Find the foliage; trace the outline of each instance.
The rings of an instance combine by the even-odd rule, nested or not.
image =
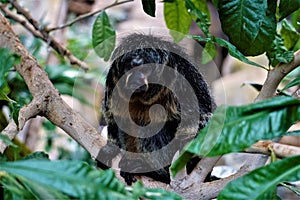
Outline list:
[[[210,20],[210,15],[209,10],[205,1],[186,0],[184,1],[178,0],[164,1],[164,15],[167,27],[170,29],[170,33],[174,38],[175,41],[179,41],[188,33],[193,19],[206,37],[199,40],[206,43],[205,51],[203,54],[208,57],[203,58],[205,63],[211,61],[215,55],[215,50],[212,42],[226,48],[230,51],[231,55],[246,63],[261,67],[263,67],[249,60],[244,56],[251,55],[253,56],[262,54],[266,52],[270,61],[270,65],[275,66],[279,63],[289,63],[293,57],[293,52],[289,49],[297,50],[300,44],[298,34],[289,22],[283,19],[293,13],[298,7],[293,4],[299,4],[299,1],[280,1],[279,5],[274,1],[265,0],[245,1],[238,0],[230,1],[220,0],[215,3],[219,13],[223,31],[228,35],[230,43],[220,38],[216,38],[209,32]],[[155,8],[152,1],[142,1],[146,13],[152,15]],[[101,26],[96,19],[93,29],[102,30],[110,30],[111,26],[107,20]],[[283,25],[279,33],[276,32],[278,20],[277,14],[283,21]],[[97,40],[104,45],[111,42],[104,42],[107,37]],[[109,56],[103,52],[100,56],[106,60]],[[111,48],[107,47],[105,52],[111,52]],[[189,36],[197,39],[201,36]],[[283,41],[286,46],[282,45]],[[98,18],[103,16],[100,14]]]
[[[6,48],[2,48],[1,50],[0,48],[0,57],[1,55],[0,64],[1,68],[0,69],[0,101],[4,101],[8,104],[11,109],[12,117],[16,123],[17,125],[18,123],[18,114],[21,106],[15,101],[8,96],[11,91],[11,90],[8,84],[7,77],[9,72],[13,66],[20,63],[20,56],[15,53],[11,52],[10,50]]]
[[[264,140],[276,138],[288,134],[287,132],[288,128],[296,122],[300,120],[300,100],[290,97],[282,97],[273,98],[253,104],[242,106],[222,106],[218,107],[208,125],[200,131],[196,139],[194,140],[186,146],[176,162],[171,166],[171,171],[175,174],[186,164],[182,161],[186,160],[194,154],[201,156],[212,156],[223,155],[232,152],[241,152],[259,140]]]
[[[287,158],[280,161],[274,162],[266,166],[259,168],[240,178],[239,178],[233,182],[229,183],[219,195],[218,198],[219,200],[226,199],[272,199],[276,193],[276,186],[280,183],[286,181],[298,181],[300,178],[300,156],[296,156]]]
[[[271,69],[281,63],[290,63],[293,59],[293,53],[300,48],[299,22],[300,18],[300,0],[283,0],[279,1],[263,0],[217,0],[213,2],[219,13],[222,29],[228,37],[229,41],[214,36],[210,31],[210,14],[206,0],[164,0],[164,18],[171,35],[177,43],[185,36],[205,43],[204,51],[202,52],[203,62],[208,64],[216,55],[216,45],[228,49],[229,54],[243,62],[266,69]],[[139,181],[132,187],[127,187],[117,179],[112,170],[100,171],[85,162],[71,160],[50,161],[45,153],[37,152],[22,160],[11,162],[0,162],[0,182],[3,186],[6,199],[71,199],[75,198],[86,199],[108,199],[123,198],[136,199],[140,198],[157,199],[182,199],[178,195],[159,189],[153,189],[145,188]],[[171,167],[172,173],[176,174],[194,154],[202,156],[209,156],[222,155],[233,152],[241,152],[260,139],[273,139],[290,133],[286,131],[294,123],[300,120],[300,100],[285,96],[243,106],[221,106],[217,109],[208,125],[199,133],[198,137],[185,147],[179,158]],[[284,181],[300,180],[300,156],[295,156],[277,161],[255,170],[244,176],[230,183],[219,195],[218,199],[238,199],[251,198],[255,199],[272,198],[278,184],[284,185]],[[32,97],[22,78],[11,68],[19,62],[19,56],[5,49],[0,49],[0,94],[1,106],[9,104],[12,117],[16,120],[20,107],[30,102]],[[91,43],[82,44],[75,39],[70,39],[68,47],[81,59],[85,58],[87,53],[81,49],[93,47],[98,56],[108,62],[115,45],[116,33],[105,10],[97,16],[92,28],[92,38]],[[61,94],[71,95],[84,103],[88,103],[80,93],[73,92],[73,87],[76,83],[83,90],[88,90],[85,83],[86,78],[80,70],[74,69],[63,62],[58,65],[44,67],[50,79]],[[144,12],[155,18],[156,4],[154,0],[141,0]],[[270,66],[265,67],[249,60],[246,56],[257,56],[266,53]],[[52,139],[56,137],[54,124],[43,124],[48,132],[47,145],[48,150],[52,148]],[[40,61],[44,62],[39,54],[41,45],[40,40],[34,40],[29,49]],[[291,76],[281,92],[285,91],[289,88],[300,84],[299,72],[295,76]],[[193,20],[202,32],[202,36],[188,35]],[[11,142],[6,136],[0,135],[0,139],[17,149],[19,147]],[[76,152],[77,158],[64,152],[60,158],[77,159],[80,153]],[[1,0],[2,4],[10,1]],[[296,193],[296,188],[290,188]],[[299,131],[292,133],[299,135]]]
[[[92,37],[92,41],[93,47],[97,54],[101,57],[106,61],[110,58],[110,55],[114,49],[115,45],[115,32],[113,28],[111,26],[109,21],[109,17],[107,15],[105,11],[102,11],[97,18],[93,26]]]
[[[158,189],[150,189],[144,188],[142,184],[138,182],[131,188],[127,187],[115,177],[113,170],[100,171],[81,161],[66,161],[62,160],[58,161],[51,161],[47,159],[42,155],[36,154],[29,159],[12,162],[2,162],[0,166],[0,182],[3,186],[5,193],[5,198],[10,199],[20,198],[27,199],[109,199],[137,199],[140,197],[146,197],[150,199],[162,199],[166,198],[181,199],[178,195]]]

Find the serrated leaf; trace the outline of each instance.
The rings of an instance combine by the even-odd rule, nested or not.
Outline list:
[[[213,60],[217,53],[216,47],[215,46],[213,42],[211,41],[210,41],[206,43],[204,48],[202,52],[202,64],[206,64],[211,61]]]
[[[284,45],[283,40],[280,35],[276,34],[275,38],[272,44],[270,49],[266,52],[268,53],[266,54],[269,60],[269,64],[275,67],[276,66],[281,63],[288,63],[292,61],[294,57],[293,51],[288,51]]]
[[[281,20],[288,16],[292,13],[300,8],[300,0],[280,0],[279,9],[280,20]]]
[[[115,178],[113,171],[109,170],[105,171],[100,171],[95,169],[83,162],[77,161],[57,161],[55,162],[47,160],[21,160],[23,161],[9,162],[2,162],[0,165],[0,170],[12,174],[16,176],[25,178],[33,182],[58,191],[74,198],[89,199],[126,198],[126,193],[125,186]]]
[[[183,39],[184,35],[188,34],[191,25],[192,19],[187,10],[185,6],[185,4],[183,0],[174,0],[174,2],[165,2],[164,5],[164,18],[167,26],[171,31],[170,33],[173,38],[177,42]],[[175,32],[178,32],[182,34],[178,34]]]
[[[256,103],[243,106],[221,106],[216,109],[213,116],[207,126],[200,131],[196,139],[195,139],[186,146],[180,156],[171,167],[172,174],[175,174],[186,164],[187,160],[195,154],[202,156],[212,156],[223,155],[227,153],[242,151],[250,146],[259,140],[272,139],[287,134],[286,132],[291,125],[299,120],[300,120],[300,100],[290,97],[286,97],[280,96]]]
[[[229,183],[221,192],[218,196],[218,199],[250,199],[254,200],[265,199],[271,199],[274,191],[276,187],[280,182],[287,181],[296,181],[300,179],[300,156],[293,156],[295,157],[286,158],[282,160],[278,161],[252,171],[252,172]]]
[[[276,31],[276,1],[264,0],[224,0],[219,2],[219,12],[222,28],[222,29],[228,36],[231,43],[237,47],[241,53],[247,56],[254,56],[259,55],[267,51],[271,44],[274,39]]]
[[[282,23],[282,27],[280,33],[283,39],[284,45],[288,50],[293,50],[297,43],[300,39],[300,35],[295,29],[295,28],[290,25],[287,20],[283,20]]]
[[[142,0],[142,3],[144,12],[153,17],[155,17],[156,6],[155,1],[156,0]]]
[[[108,61],[113,50],[114,50],[115,46],[115,31],[112,27],[109,21],[109,18],[105,11],[102,11],[98,16],[95,21],[93,26],[92,35],[92,44],[94,49],[98,56],[102,58],[106,61]]]
[[[195,17],[196,23],[201,30],[202,30],[204,34],[208,37],[210,36],[209,29],[210,23],[208,14],[197,8],[193,1],[189,0],[185,0],[186,4],[186,8],[188,9],[190,14],[194,17]]]

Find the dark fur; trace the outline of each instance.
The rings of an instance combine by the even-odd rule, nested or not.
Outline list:
[[[209,119],[214,108],[214,102],[207,85],[202,76],[198,71],[196,65],[191,62],[188,57],[178,45],[163,40],[155,37],[139,34],[133,34],[124,39],[114,53],[112,57],[112,64],[107,76],[105,97],[104,104],[104,113],[108,127],[108,142],[106,146],[100,150],[98,158],[98,166],[104,169],[111,165],[112,159],[118,154],[124,150],[131,152],[142,153],[152,152],[163,148],[170,142],[175,139],[179,140],[179,145],[164,152],[165,154],[152,158],[146,157],[142,159],[123,157],[120,161],[121,174],[129,185],[135,180],[134,175],[145,175],[166,183],[170,183],[169,165],[163,166],[159,169],[154,171],[143,173],[135,173],[136,169],[146,168],[148,166],[158,164],[165,159],[170,163],[176,151],[180,150],[186,142],[195,137],[198,131],[203,128]],[[169,89],[163,86],[155,84],[149,84],[148,89],[143,92],[139,92],[133,93],[129,102],[129,112],[121,109],[115,109],[115,105],[124,103],[126,90],[127,88],[117,90],[120,97],[120,102],[112,102],[112,92],[120,78],[129,70],[134,67],[149,63],[156,64],[161,64],[156,70],[163,70],[161,65],[166,65],[176,70],[188,80],[196,95],[197,100],[189,103],[185,108],[194,110],[198,107],[199,117],[199,122],[190,122],[189,115],[181,117],[181,107],[173,92]],[[128,118],[130,115],[133,121],[140,126],[145,126],[151,123],[159,123],[164,120],[163,116],[160,112],[155,112],[150,121],[149,111],[150,107],[156,104],[163,105],[167,115],[167,119],[162,129],[157,134],[150,137],[142,138],[131,136],[120,130],[115,121],[116,116],[122,119]],[[170,74],[171,85],[176,83],[176,74]],[[179,123],[184,121],[185,126],[178,130]],[[133,77],[129,77],[128,80],[134,82]],[[119,150],[112,148],[114,145],[118,146]],[[175,87],[179,91],[185,88]],[[127,169],[127,173],[123,171],[122,168]]]

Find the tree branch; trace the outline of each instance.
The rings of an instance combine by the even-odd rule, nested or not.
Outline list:
[[[97,156],[101,147],[105,145],[105,139],[100,136],[96,129],[86,122],[79,114],[75,112],[63,101],[58,92],[54,87],[43,69],[37,62],[35,58],[31,56],[24,46],[22,44],[11,28],[7,20],[0,14],[0,48],[5,47],[9,48],[12,51],[18,53],[21,57],[21,63],[15,66],[16,70],[20,73],[28,87],[33,99],[31,103],[20,110],[19,117],[19,128],[22,128],[27,120],[38,115],[44,116],[67,133],[90,153],[93,158]],[[18,132],[17,128],[12,121],[10,122],[8,127],[3,132],[13,138]],[[7,145],[0,142],[0,149],[2,153]]]
[[[273,97],[275,94],[278,86],[283,78],[290,72],[297,67],[300,66],[300,50],[299,50],[294,53],[294,58],[292,62],[285,64],[280,64],[273,69],[268,72],[267,78],[263,85],[262,89],[257,97],[256,96],[255,102],[267,99]]]
[[[72,65],[77,65],[86,71],[89,69],[88,65],[84,62],[75,57],[68,49],[63,46],[51,36],[50,36],[48,32],[44,30],[44,29],[30,14],[30,13],[20,6],[16,0],[11,0],[12,5],[16,8],[17,12],[22,14],[25,18],[23,18],[6,8],[6,5],[0,3],[0,9],[4,12],[5,16],[18,22],[21,24],[36,37],[41,39],[48,44],[61,55],[67,57]]]
[[[282,158],[298,155],[300,155],[300,147],[293,146],[284,144],[277,143],[270,140],[266,141],[260,141],[256,143],[247,149],[246,148],[245,152],[250,153],[258,153],[267,155],[271,155],[270,154],[269,148],[273,149],[274,152],[277,157]]]
[[[124,0],[126,1],[122,1],[120,2],[116,1],[112,4],[101,9],[88,13],[84,14],[79,16],[73,20],[65,24],[60,25],[56,27],[50,28],[46,28],[44,29],[48,32],[54,31],[59,29],[63,29],[67,27],[71,26],[75,23],[82,20],[92,16],[98,13],[100,13],[100,12],[109,8],[111,8],[115,6],[130,2],[132,2],[135,0]]]

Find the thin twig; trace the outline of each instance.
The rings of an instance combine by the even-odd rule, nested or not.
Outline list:
[[[81,15],[76,18],[65,24],[60,25],[56,27],[50,28],[45,28],[45,31],[49,32],[54,31],[59,29],[63,29],[67,27],[71,26],[75,23],[81,20],[85,19],[94,15],[98,13],[102,12],[102,11],[115,6],[130,2],[132,2],[135,0],[125,0],[120,2],[116,1],[112,4],[101,9],[88,13]]]
[[[257,153],[261,154],[270,155],[269,147],[270,148],[272,148],[276,156],[282,158],[288,157],[296,155],[300,155],[300,147],[289,145],[277,143],[270,140],[266,141],[260,141],[252,145],[252,146],[245,150],[245,152],[250,153]]]
[[[4,12],[5,16],[18,22],[21,24],[36,37],[41,39],[44,41],[61,55],[67,57],[72,65],[77,65],[83,69],[85,72],[89,69],[88,65],[84,62],[75,57],[68,49],[63,46],[41,27],[38,21],[34,20],[34,18],[21,6],[19,4],[16,0],[10,0],[11,3],[17,11],[17,13],[20,13],[24,18],[24,19],[18,15],[8,9],[7,9],[5,5],[0,3],[0,9]]]
[[[7,8],[6,5],[0,3],[0,10],[2,10],[4,14],[7,18],[13,19],[15,21],[19,23],[24,27],[36,37],[41,38],[43,37],[40,32],[35,29],[32,25],[31,23],[30,23],[25,19],[23,17],[16,14]]]
[[[16,9],[17,13],[23,15],[30,24],[32,24],[35,29],[41,31],[39,32],[43,34],[42,29],[38,21],[37,21],[32,17],[30,13],[19,4],[17,0],[9,0],[9,1],[14,8]],[[44,36],[46,36],[45,34]]]

